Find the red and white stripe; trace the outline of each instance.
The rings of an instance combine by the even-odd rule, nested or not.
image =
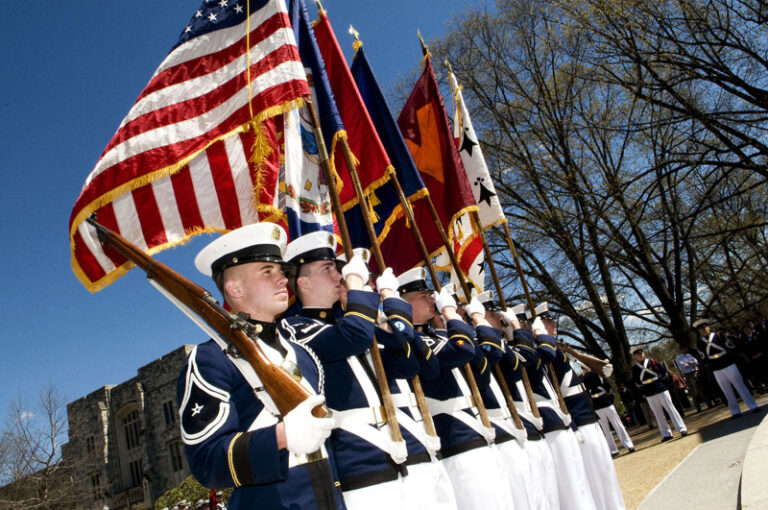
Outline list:
[[[191,234],[200,231],[224,231],[258,221],[255,166],[248,162],[255,138],[252,131],[239,132],[252,118],[272,107],[284,105],[308,93],[305,75],[283,0],[269,2],[250,16],[250,52],[246,58],[246,23],[209,33],[188,41],[172,51],[160,66],[131,109],[89,176],[72,212],[70,228],[74,271],[89,290],[98,290],[118,277],[125,262],[121,256],[102,248],[93,230],[82,221],[95,210],[100,224],[116,231],[140,248],[153,252],[182,241]],[[273,132],[266,131],[274,157],[278,152]],[[246,69],[248,59],[250,63],[250,91]],[[278,166],[271,162],[266,171],[277,171]],[[275,196],[274,189],[264,195]],[[127,190],[117,196],[118,188]]]

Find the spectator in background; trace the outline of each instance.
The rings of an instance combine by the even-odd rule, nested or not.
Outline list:
[[[699,363],[695,356],[691,354],[689,346],[685,345],[680,348],[680,354],[675,358],[675,362],[683,377],[689,393],[692,396],[697,413],[702,411],[701,405],[704,400],[704,394],[703,385],[699,373]],[[711,408],[711,403],[707,402],[707,407]]]
[[[643,424],[645,423],[640,423],[639,418],[636,413],[636,405],[634,392],[623,383],[619,384],[619,396],[622,403],[624,405],[626,414],[629,420],[629,424],[633,426]]]
[[[766,359],[764,337],[755,329],[755,325],[751,320],[743,325],[742,332],[741,343],[743,347],[744,354],[748,361],[748,370],[747,377],[752,380],[753,387],[755,391],[764,392],[768,386],[768,373],[766,373]]]

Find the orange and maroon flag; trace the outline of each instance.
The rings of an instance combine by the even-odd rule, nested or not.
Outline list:
[[[398,124],[415,163],[428,190],[444,228],[452,241],[454,229],[454,225],[460,216],[469,211],[478,209],[460,157],[432,66],[429,53],[426,54],[424,71],[417,82],[398,118]]]

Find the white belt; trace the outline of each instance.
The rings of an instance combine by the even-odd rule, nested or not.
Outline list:
[[[509,415],[509,412],[505,409],[488,409],[487,412],[490,420],[497,426],[512,436],[518,441],[522,443],[527,439],[527,433],[524,427],[520,429],[517,428],[513,420]]]
[[[297,454],[289,451],[289,468],[300,465],[315,461],[321,459],[327,459],[328,455],[324,445],[321,445],[320,449],[316,452],[309,454]]]
[[[563,397],[569,397],[580,394],[586,391],[586,390],[585,386],[581,383],[579,385],[573,386],[568,387],[564,393]]]
[[[394,407],[401,408],[409,408],[418,407],[415,396],[412,392],[408,391],[407,393],[400,393],[391,395]]]
[[[333,410],[333,416],[336,422],[336,426],[342,428],[346,425],[371,425],[380,426],[386,423],[386,419],[383,408],[380,405],[375,407],[370,407],[358,408],[341,411]]]
[[[381,406],[376,408],[360,408],[342,411],[332,410],[336,426],[352,434],[357,436],[390,455],[397,464],[405,461],[407,453],[405,447],[405,443],[401,441],[396,443],[390,439],[388,425],[379,428],[379,424],[384,424],[384,421],[376,421],[383,418]]]
[[[426,398],[430,411],[432,415],[441,414],[452,414],[457,411],[471,409],[473,405],[470,397],[465,396],[461,396],[445,400],[439,400],[430,398]]]
[[[490,445],[495,438],[495,430],[491,427],[485,427],[477,416],[470,414],[473,410],[472,400],[466,396],[462,396],[449,399],[443,401],[427,398],[427,401],[430,411],[433,415],[442,414],[447,414],[460,421],[483,437]]]

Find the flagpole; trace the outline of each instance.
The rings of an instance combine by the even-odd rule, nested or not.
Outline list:
[[[502,287],[499,280],[492,254],[485,235],[479,215],[478,211],[471,211],[471,219],[474,231],[479,235],[482,243],[486,261],[490,270],[500,304],[503,310],[506,311],[507,307]],[[499,383],[503,394],[508,401],[508,406],[518,427],[523,427],[521,422],[509,388],[500,366],[498,364],[494,366],[494,373]],[[534,417],[539,418],[540,413],[534,397],[527,371],[523,368],[521,371],[521,377],[526,395]],[[466,275],[461,272],[457,271],[457,275],[461,281],[466,279]],[[451,74],[453,74],[453,70],[450,63],[446,58],[445,63],[448,67]],[[532,299],[528,293],[529,305],[530,309],[533,311]],[[426,52],[426,46],[420,36],[422,47]],[[505,229],[508,229],[506,220],[503,223]],[[527,290],[527,285],[524,285]]]
[[[344,249],[348,262],[352,257],[352,247],[351,240],[341,205],[340,199],[332,171],[330,167],[329,156],[324,141],[317,112],[310,96],[306,96],[305,100],[312,119],[314,134],[322,162],[322,166],[328,182],[332,205],[342,239]],[[403,440],[398,423],[395,410],[375,335],[369,350],[376,377],[385,417],[392,440],[399,443]],[[359,187],[359,179],[356,183]],[[361,208],[363,203],[361,198]]]
[[[503,226],[507,243],[514,260],[519,279],[523,288],[529,308],[533,317],[536,317],[535,307],[531,296],[530,291],[523,273],[522,266],[514,244],[512,240],[508,225],[504,221]],[[551,380],[552,380],[559,405],[563,413],[568,414],[567,408],[560,383],[552,363],[548,361],[547,368]],[[495,271],[491,273],[495,275]]]
[[[368,199],[364,194],[359,178],[351,151],[346,139],[341,139],[342,150],[358,199],[360,208],[368,235],[372,252],[380,271],[382,271],[387,267],[383,256],[373,224],[370,213],[370,208]],[[417,406],[422,416],[426,433],[431,436],[437,437],[436,429],[430,413],[428,407],[419,376],[415,374],[410,380],[417,404]],[[392,178],[397,179],[393,174]],[[400,187],[398,182],[396,187]]]

